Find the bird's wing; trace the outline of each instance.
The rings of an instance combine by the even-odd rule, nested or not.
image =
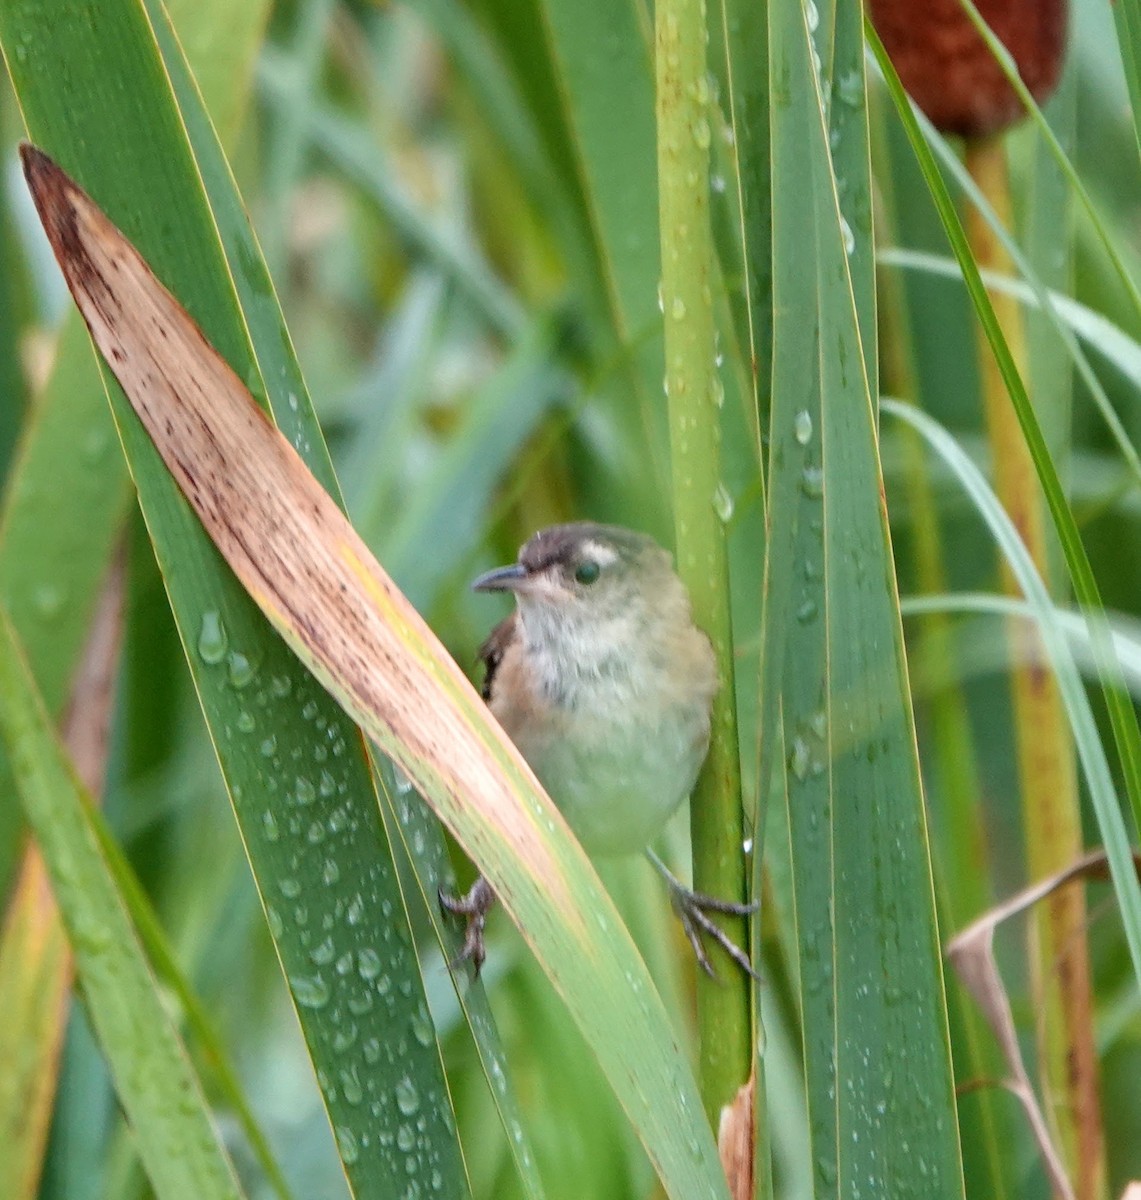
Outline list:
[[[517,637],[517,612],[514,612],[495,627],[478,651],[478,657],[484,663],[485,673],[481,689],[481,696],[486,702],[491,700],[494,678],[506,651]]]

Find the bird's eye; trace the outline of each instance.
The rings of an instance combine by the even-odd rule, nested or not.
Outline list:
[[[576,567],[575,574],[575,578],[578,583],[585,585],[593,584],[599,577],[601,568],[598,563],[592,560],[585,560]]]

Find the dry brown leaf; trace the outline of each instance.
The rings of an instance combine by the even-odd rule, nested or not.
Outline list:
[[[750,1077],[738,1090],[733,1100],[721,1109],[718,1131],[718,1151],[733,1200],[752,1200],[754,1193],[755,1115],[756,1073],[755,1067]]]
[[[1022,890],[1002,904],[990,910],[953,938],[946,947],[946,953],[961,981],[978,1003],[994,1033],[1011,1076],[1006,1085],[1022,1104],[1056,1192],[1068,1200],[1072,1200],[1074,1193],[1059,1154],[1054,1146],[1023,1060],[1008,995],[1001,978],[993,952],[994,933],[999,924],[1024,911],[1056,890],[1080,877],[1103,877],[1106,859],[1104,851],[1098,850],[1085,855],[1065,870]]]
[[[563,821],[553,805],[524,807],[503,776],[524,793],[542,791],[517,751],[488,718],[483,702],[419,615],[392,583],[338,508],[179,303],[158,281],[140,255],[83,191],[40,150],[25,144],[21,149],[26,176],[46,232],[89,330],[175,480],[241,583],[327,687],[419,788],[511,909],[510,882],[480,850],[486,831],[470,818],[474,808],[528,869],[528,890],[558,909],[583,943],[590,938],[566,886],[565,861],[558,864],[544,828]],[[480,731],[491,727],[497,735],[493,755]],[[446,706],[438,701],[441,686],[455,702]]]

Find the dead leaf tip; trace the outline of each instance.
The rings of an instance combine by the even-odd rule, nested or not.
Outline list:
[[[61,177],[65,177],[61,169],[48,154],[30,141],[20,141],[19,152],[25,177],[34,194],[61,181]]]
[[[33,143],[24,141],[19,148],[25,178],[46,233],[65,275],[77,270],[86,257],[77,227],[77,204],[86,196],[72,178],[45,152]]]

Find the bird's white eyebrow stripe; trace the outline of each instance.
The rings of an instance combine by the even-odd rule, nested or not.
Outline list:
[[[612,548],[602,543],[595,541],[586,541],[583,545],[583,551],[584,557],[588,557],[603,567],[610,565],[616,561],[618,556]]]

